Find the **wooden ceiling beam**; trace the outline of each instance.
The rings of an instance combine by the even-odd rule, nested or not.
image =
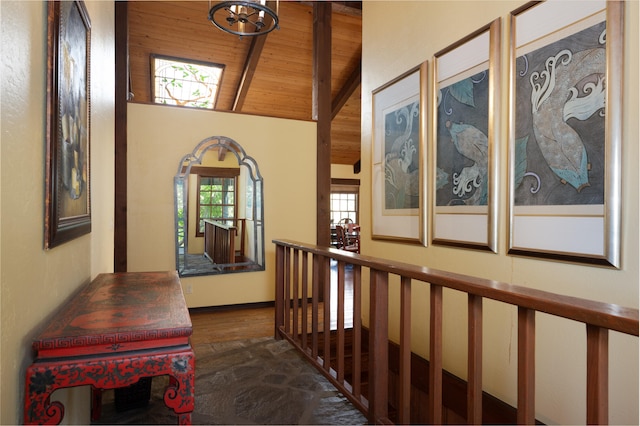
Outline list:
[[[361,61],[359,60],[355,68],[343,86],[337,94],[332,103],[331,119],[333,120],[340,111],[344,105],[348,100],[361,83]]]
[[[332,9],[335,12],[353,16],[362,16],[362,1],[331,1]],[[309,6],[313,6],[314,1],[305,1],[303,0],[299,2]]]
[[[249,90],[250,86],[261,56],[268,34],[264,34],[265,35],[252,36],[252,40],[243,69],[242,75],[239,82],[233,102],[232,111],[238,112],[242,110],[243,105]],[[267,15],[265,18],[265,24],[266,28],[270,27],[273,21],[271,17]],[[266,3],[268,7],[275,8],[274,2],[270,1]]]
[[[340,13],[356,16],[362,16],[362,1],[332,1],[332,7],[333,11]]]
[[[252,40],[243,69],[242,75],[239,82],[233,102],[232,111],[238,112],[242,110],[243,105],[247,95],[264,46],[268,34],[258,36],[253,36]]]
[[[219,147],[218,152],[218,161],[223,162],[224,162],[226,156],[227,150],[227,148],[225,147]]]

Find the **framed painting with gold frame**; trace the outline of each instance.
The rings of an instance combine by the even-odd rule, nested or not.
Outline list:
[[[48,32],[47,93],[46,117],[47,135],[45,171],[45,248],[49,249],[90,232],[91,228],[89,159],[90,143],[90,53],[91,25],[85,5],[82,1],[48,1]]]
[[[498,188],[499,126],[501,20],[498,18],[434,55],[433,103],[432,146],[435,165],[432,169],[433,205],[431,209],[432,243],[497,252]]]
[[[531,2],[511,13],[509,198],[509,253],[513,254],[616,267],[620,267],[621,140],[623,44],[623,2],[602,0],[578,2]]]
[[[424,194],[425,158],[426,151],[427,61],[415,67],[372,92],[373,104],[372,159],[372,239],[389,240],[420,244],[425,244]]]

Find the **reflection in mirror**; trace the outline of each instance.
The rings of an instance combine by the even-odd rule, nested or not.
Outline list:
[[[180,276],[192,276],[264,270],[263,181],[256,163],[237,142],[227,137],[215,136],[202,140],[191,153],[185,155],[181,160],[174,180],[175,204],[176,267]]]

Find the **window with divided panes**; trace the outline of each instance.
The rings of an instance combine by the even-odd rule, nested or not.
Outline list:
[[[358,201],[359,191],[359,180],[333,180],[331,188],[330,209],[330,215],[331,223],[336,224],[345,219],[349,219],[354,223],[359,223]]]
[[[237,176],[208,176],[198,175],[198,202],[197,211],[198,215],[197,219],[198,227],[196,231],[196,236],[203,236],[205,228],[204,219],[209,219],[219,221],[226,221],[236,218],[237,202]]]

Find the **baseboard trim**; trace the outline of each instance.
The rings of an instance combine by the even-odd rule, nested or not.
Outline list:
[[[199,307],[189,308],[189,312],[192,313],[221,312],[226,311],[239,310],[254,309],[274,307],[276,303],[273,301],[269,301],[265,302],[259,302],[240,304]]]
[[[458,422],[455,420],[466,419],[467,403],[467,382],[448,371],[443,370],[443,398],[443,406],[454,414],[455,419],[450,419],[452,424]],[[482,418],[483,424],[517,424],[517,409],[509,404],[483,390],[482,405]],[[421,397],[416,398],[412,397],[412,407],[428,407],[427,397],[429,384],[429,361],[412,352],[411,361],[411,379],[412,387],[425,399],[420,402]],[[390,341],[388,346],[389,372],[399,376],[399,345]],[[368,347],[369,338],[369,329],[362,327],[362,347]],[[412,412],[412,423],[422,423],[428,421],[418,414],[416,419]],[[544,424],[536,420],[536,424]],[[389,401],[392,406],[394,401]]]

